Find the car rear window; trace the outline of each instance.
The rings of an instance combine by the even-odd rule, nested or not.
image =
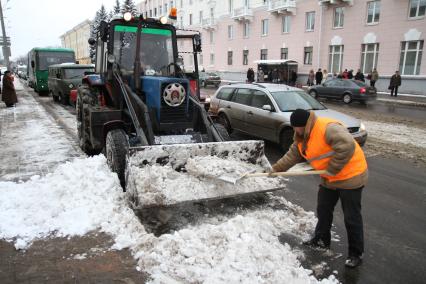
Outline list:
[[[238,89],[236,93],[233,95],[232,100],[233,102],[242,104],[246,105],[250,105],[251,98],[252,94],[252,90],[248,89]]]
[[[219,99],[223,100],[230,101],[232,94],[234,90],[234,88],[222,88],[219,92],[216,97]]]
[[[364,87],[367,85],[363,82],[361,81],[351,81],[354,83],[358,86],[360,87]]]

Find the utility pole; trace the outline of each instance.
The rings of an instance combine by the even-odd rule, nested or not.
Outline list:
[[[4,60],[6,66],[9,70],[9,51],[6,33],[4,22],[3,12],[2,7],[1,0],[0,1],[0,16],[2,32],[3,40],[2,48]]]

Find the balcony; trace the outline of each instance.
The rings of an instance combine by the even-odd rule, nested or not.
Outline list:
[[[285,13],[291,13],[294,15],[296,15],[296,1],[294,0],[270,0],[268,6],[268,11],[272,13],[282,14]]]
[[[231,18],[238,21],[249,21],[253,20],[253,10],[247,7],[240,7],[242,8],[235,9],[234,8]]]
[[[353,4],[354,0],[319,0],[319,3],[322,4],[331,4],[329,5],[338,4],[346,3],[349,4],[351,7]]]
[[[217,24],[216,19],[212,18],[206,18],[208,19],[203,19],[202,22],[202,28],[208,30],[213,30],[217,29]]]

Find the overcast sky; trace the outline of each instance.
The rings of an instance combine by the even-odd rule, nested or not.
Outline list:
[[[11,39],[11,45],[12,59],[25,54],[33,47],[53,46],[61,44],[59,36],[71,29],[78,24],[87,19],[93,19],[97,10],[104,4],[107,10],[110,11],[114,5],[115,0],[1,0],[5,19],[6,33]],[[134,2],[139,4],[140,0]]]

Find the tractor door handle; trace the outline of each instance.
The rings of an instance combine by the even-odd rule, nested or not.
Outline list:
[[[253,115],[253,112],[252,111],[248,111],[247,114],[252,115]]]

